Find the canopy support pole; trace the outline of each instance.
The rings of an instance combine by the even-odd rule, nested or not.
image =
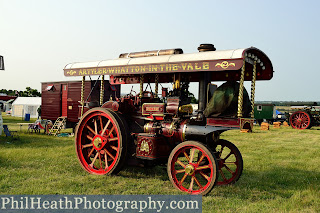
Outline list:
[[[243,109],[243,97],[244,83],[245,67],[245,58],[243,61],[242,71],[241,69],[240,83],[239,87],[238,104],[238,110],[237,115],[240,119],[243,115],[242,113]]]
[[[100,94],[100,106],[104,105],[103,104],[104,94],[104,76],[103,74],[101,79]]]
[[[81,118],[83,116],[84,106],[84,98],[85,84],[85,77],[84,75],[82,79],[81,92]]]
[[[144,76],[142,73],[140,76],[140,96],[139,94],[140,98],[142,98],[143,92],[143,86],[144,80]]]
[[[158,96],[158,86],[159,78],[159,74],[156,74],[155,77],[155,91],[156,99]]]
[[[251,85],[251,118],[254,118],[254,112],[255,96],[255,91],[256,75],[256,61],[254,61],[253,72],[252,80]]]

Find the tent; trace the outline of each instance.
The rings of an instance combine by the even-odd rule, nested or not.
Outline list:
[[[37,109],[40,107],[41,103],[41,97],[18,97],[12,104],[12,116],[19,117],[25,117],[25,114],[30,114],[30,117],[33,118],[37,118],[38,116]]]

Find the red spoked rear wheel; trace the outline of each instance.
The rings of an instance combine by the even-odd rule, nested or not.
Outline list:
[[[172,151],[169,157],[167,168],[169,178],[172,183],[175,187],[181,191],[186,192],[190,194],[200,194],[204,195],[210,192],[216,183],[218,174],[217,171],[218,166],[214,155],[213,155],[211,150],[204,145],[198,142],[194,141],[188,141],[180,144],[175,147]]]
[[[293,128],[298,129],[306,129],[311,128],[311,115],[306,112],[302,111],[298,111],[294,113],[290,116],[290,123]]]
[[[76,150],[79,161],[83,168],[90,173],[99,175],[110,174],[119,172],[124,163],[126,155],[126,131],[122,120],[115,112],[102,108],[94,108],[85,113],[77,126],[75,142],[76,142]]]
[[[243,161],[241,153],[235,145],[229,141],[220,139],[217,143],[216,152],[216,157],[218,162],[219,170],[219,177],[217,183],[219,185],[223,185],[232,184],[236,182],[240,177],[242,173],[243,169]]]

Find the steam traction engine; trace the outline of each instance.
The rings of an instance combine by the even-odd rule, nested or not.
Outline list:
[[[117,173],[126,165],[139,164],[152,165],[167,163],[168,175],[172,183],[177,189],[192,194],[208,194],[216,184],[222,185],[235,183],[241,175],[243,167],[243,163],[241,154],[235,145],[228,141],[219,138],[221,133],[228,130],[238,128],[251,131],[253,123],[253,112],[255,85],[256,80],[270,80],[274,74],[271,62],[263,52],[253,47],[245,49],[218,51],[212,45],[204,44],[198,48],[200,52],[189,54],[183,54],[181,49],[163,50],[121,54],[118,59],[83,63],[74,63],[66,65],[64,72],[66,76],[83,76],[96,75],[102,75],[100,106],[84,112],[84,99],[82,94],[81,109],[82,117],[77,126],[75,142],[77,155],[81,165],[87,172],[100,175]],[[137,94],[133,90],[128,94],[118,99],[102,103],[103,97],[103,86],[104,75],[110,75],[110,85],[129,84],[140,84],[140,90]],[[199,99],[198,110],[194,112],[189,91],[189,82],[199,82]],[[173,90],[162,87],[161,92],[161,97],[158,96],[160,83],[173,83]],[[244,87],[244,81],[252,81],[250,98]],[[210,81],[227,81],[219,87],[212,85]],[[154,83],[154,92],[152,88],[150,83]]]

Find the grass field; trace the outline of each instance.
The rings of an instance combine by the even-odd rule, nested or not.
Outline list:
[[[252,134],[233,130],[222,134],[222,138],[234,142],[239,148],[243,156],[244,164],[244,170],[240,179],[235,185],[215,187],[207,196],[203,197],[203,212],[320,212],[320,127],[314,127],[309,130],[294,130],[289,127],[283,127],[277,130],[271,127],[270,131],[261,131],[257,126]],[[97,176],[88,174],[81,168],[76,156],[73,137],[62,138],[40,134],[27,134],[24,128],[18,140],[11,140],[2,135],[0,139],[0,194],[172,194],[181,194],[169,181],[165,167],[145,168],[130,167],[123,170],[116,176]],[[14,123],[20,123],[22,119],[14,119],[4,115],[3,118],[11,130],[19,130],[19,126]]]

